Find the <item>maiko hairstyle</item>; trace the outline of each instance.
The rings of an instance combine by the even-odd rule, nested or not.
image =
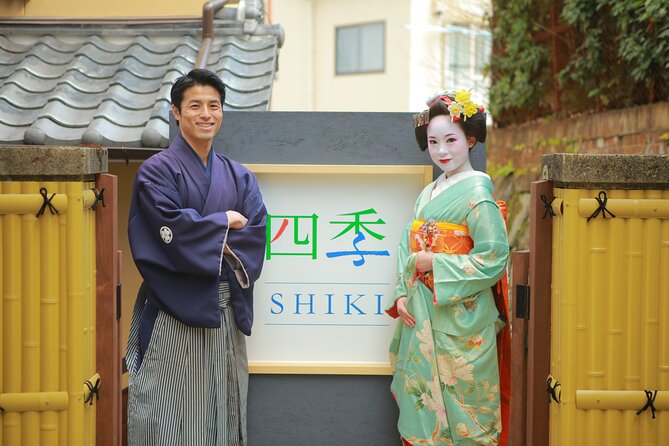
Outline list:
[[[474,136],[478,142],[485,142],[487,133],[486,124],[486,115],[482,106],[478,106],[471,101],[469,97],[469,93],[463,90],[457,93],[453,92],[444,92],[434,95],[427,101],[428,109],[418,114],[414,115],[414,121],[415,135],[418,146],[422,151],[426,150],[428,146],[427,137],[427,127],[430,121],[435,117],[441,115],[451,116],[451,120],[459,125],[467,137]]]
[[[222,105],[225,101],[225,85],[221,79],[213,72],[205,69],[193,69],[187,74],[177,78],[171,89],[170,95],[172,104],[176,106],[179,111],[181,111],[181,104],[183,100],[184,93],[187,89],[197,85],[198,86],[210,86],[217,90],[220,96]]]

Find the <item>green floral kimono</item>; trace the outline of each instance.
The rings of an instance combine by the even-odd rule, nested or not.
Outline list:
[[[416,255],[410,252],[410,223],[405,231],[398,252],[398,280],[393,301],[388,310],[389,314],[396,316],[396,299],[407,295],[407,310],[415,316],[415,328],[408,327],[400,319],[390,347],[390,354],[393,377],[391,388],[400,410],[398,429],[406,445],[497,445],[501,428],[499,382],[496,335],[501,326],[491,289],[505,272],[509,249],[504,219],[492,196],[493,186],[488,176],[478,172],[467,172],[451,179],[456,182],[432,199],[435,182],[425,188],[417,199],[414,215],[416,220],[456,223],[467,227],[474,246],[468,254],[453,254],[435,253],[433,263],[434,293],[420,280],[416,280]]]

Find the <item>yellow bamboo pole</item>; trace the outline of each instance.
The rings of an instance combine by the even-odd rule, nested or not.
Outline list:
[[[95,258],[95,211],[91,210],[91,206],[94,202],[95,196],[91,189],[96,185],[92,183],[87,183],[83,196],[85,235],[84,239],[86,262],[85,260],[84,278],[86,283],[85,294],[85,333],[86,339],[84,357],[86,366],[85,375],[89,376],[94,374],[98,378],[96,371],[96,306]],[[96,426],[96,415],[97,405],[94,400],[92,405],[85,405],[85,418],[84,425],[87,444],[95,444]]]
[[[23,392],[21,393],[5,393],[0,395],[0,406],[7,412],[26,412],[37,412],[66,410],[68,406],[68,396],[67,392]],[[38,445],[42,444],[38,441],[34,443],[23,443],[25,444]]]
[[[41,267],[42,277],[41,300],[41,363],[41,383],[43,392],[52,392],[60,390],[59,383],[60,368],[59,359],[59,339],[60,335],[59,320],[59,292],[60,288],[59,259],[59,217],[50,214],[41,216]],[[57,446],[59,441],[59,416],[57,410],[53,409],[43,413],[40,431],[40,446]],[[43,185],[47,190],[56,192],[59,184],[50,182]]]
[[[569,257],[565,260],[568,265],[565,280],[568,292],[564,306],[569,309],[563,313],[564,320],[563,325],[565,331],[563,337],[567,339],[563,354],[570,359],[568,366],[564,367],[560,377],[563,383],[562,390],[564,421],[562,428],[567,430],[563,435],[563,445],[583,444],[587,433],[587,424],[585,418],[576,413],[574,401],[574,390],[582,385],[587,385],[589,360],[588,339],[592,329],[591,322],[590,299],[588,291],[591,274],[589,270],[591,253],[590,249],[588,228],[583,219],[579,218],[576,211],[579,199],[585,191],[566,189],[564,205],[568,200],[569,204],[569,214],[565,216],[565,221],[569,223],[569,230],[567,240],[569,252]]]
[[[626,336],[624,349],[627,355],[623,356],[624,362],[621,366],[624,371],[624,384],[619,388],[629,390],[641,389],[641,350],[640,346],[642,331],[641,300],[641,278],[643,274],[643,250],[642,235],[645,222],[641,219],[628,219],[627,224],[627,244],[626,261],[627,265],[625,294],[629,297],[625,300],[624,311]],[[640,436],[640,426],[634,412],[625,412],[624,416],[622,444],[631,445],[637,443]],[[628,194],[628,199],[643,199],[645,192],[632,190]]]
[[[582,352],[581,329],[580,317],[587,313],[582,307],[586,300],[579,301],[579,297],[582,293],[581,271],[583,267],[581,259],[587,258],[581,250],[588,246],[582,242],[579,219],[576,211],[579,195],[577,190],[564,189],[558,193],[563,200],[562,236],[563,240],[561,259],[563,267],[562,274],[559,279],[560,293],[560,301],[551,309],[560,313],[557,317],[558,327],[552,332],[559,338],[556,343],[559,365],[555,377],[561,384],[561,403],[551,403],[552,413],[550,428],[551,434],[551,445],[565,445],[580,444],[576,439],[579,434],[576,415],[573,405],[573,392],[576,387],[579,373],[578,366],[583,367],[588,362],[580,360]]]
[[[25,192],[17,193],[8,193],[0,195],[0,214],[31,214],[35,215],[42,205],[44,201],[43,197],[39,192],[39,186],[36,191],[33,186],[29,190],[24,188]],[[66,195],[61,194],[56,194],[51,200],[52,205],[61,213],[66,213],[68,204]],[[49,199],[55,192],[47,188],[47,195]],[[45,208],[45,213],[51,214],[50,210]],[[35,185],[39,183],[29,182],[30,184]],[[23,182],[16,182],[20,185]],[[27,182],[22,184],[28,184]]]
[[[603,390],[576,390],[576,408],[586,410],[604,410],[609,409],[622,411],[625,410],[637,411],[644,407],[647,401],[647,398],[643,390],[629,391]],[[658,390],[653,405],[657,411],[662,411],[669,410],[669,391]]]
[[[607,271],[609,288],[608,296],[596,296],[601,313],[605,316],[605,334],[603,350],[605,363],[603,367],[604,373],[603,379],[605,388],[610,389],[615,388],[620,389],[623,385],[623,371],[619,363],[621,357],[625,357],[625,350],[623,326],[623,319],[626,300],[625,288],[626,268],[625,246],[627,242],[626,231],[627,220],[620,218],[616,218],[605,222],[609,230],[606,240],[608,253],[605,267]],[[623,413],[619,411],[609,410],[604,413],[604,423],[603,436],[606,444],[614,444],[622,438]],[[626,191],[611,191],[609,197],[624,199],[626,195]],[[598,282],[601,278],[595,278]]]
[[[95,187],[95,183],[91,182],[85,184],[86,189],[83,192],[83,209],[90,209],[95,202],[96,201],[96,197],[95,193],[92,189]],[[102,206],[102,204],[99,205]]]
[[[660,264],[659,248],[661,220],[654,218],[645,219],[643,235],[643,248],[644,256],[642,282],[643,321],[642,330],[642,388],[657,389],[659,382],[657,357],[659,346],[658,338],[659,334],[659,289],[661,272],[659,268]],[[658,432],[657,425],[650,417],[644,417],[640,420],[641,430],[641,436],[638,440],[638,444],[658,444]],[[661,191],[647,191],[645,195],[647,199],[661,199]]]
[[[4,216],[0,214],[0,293],[4,294],[4,257],[2,254],[4,251],[4,232],[3,228],[4,220]],[[6,362],[4,344],[4,329],[0,327],[0,357],[4,363],[5,360]],[[4,420],[2,412],[0,412],[0,444],[3,444],[4,434],[3,424],[4,426]],[[4,299],[0,296],[0,324],[4,326]],[[0,394],[4,393],[4,367],[0,365]],[[3,192],[3,183],[0,181],[0,196]]]
[[[576,355],[571,351],[565,353],[576,357],[571,369],[567,371],[570,378],[575,380],[569,391],[570,397],[572,398],[569,412],[575,426],[575,435],[565,445],[584,443],[588,433],[588,421],[586,416],[575,411],[575,389],[587,387],[590,380],[588,372],[588,366],[590,362],[591,348],[589,344],[590,333],[592,329],[591,312],[589,290],[592,273],[589,269],[590,248],[589,227],[587,220],[575,215],[574,227],[578,234],[576,245],[576,256],[580,262],[565,280],[569,281],[577,297],[575,322],[573,328],[578,333],[575,343]],[[577,214],[578,199],[584,196],[590,196],[591,192],[584,190],[574,190],[570,196],[571,212]]]
[[[558,197],[557,197],[552,201],[551,205],[551,209],[552,209],[555,216],[562,216],[563,210],[563,199]]]
[[[58,218],[59,246],[59,263],[58,261],[59,286],[58,301],[59,300],[58,314],[59,338],[58,336],[59,348],[59,359],[58,363],[59,375],[59,389],[68,389],[68,328],[68,310],[69,306],[68,299],[68,256],[69,252],[67,240],[68,232],[68,215],[61,214]],[[61,411],[58,413],[59,423],[58,437],[60,445],[68,444],[68,427],[69,411]],[[66,188],[66,182],[59,185],[60,193],[64,193]]]
[[[564,216],[560,212],[553,220],[553,256],[552,279],[554,284],[551,288],[551,327],[561,327],[562,315],[560,309],[560,305],[564,291],[564,284],[561,278],[564,277],[564,257],[566,245],[564,239]],[[562,358],[561,339],[556,331],[551,337],[550,372],[553,376],[561,376]],[[555,426],[559,424],[559,406],[551,403],[549,411],[549,426]],[[559,429],[549,429],[549,444],[554,445],[559,445]],[[561,205],[564,194],[564,189],[555,189],[557,197],[553,202],[560,200]]]
[[[659,388],[669,390],[669,274],[665,273],[669,270],[669,219],[665,219],[661,221],[660,258],[660,264],[659,268],[662,273],[660,276],[661,283],[657,291],[660,304],[660,326],[658,363],[659,369]],[[669,438],[669,413],[660,414],[658,430],[658,438],[663,439]],[[669,202],[669,190],[662,191],[662,199]]]
[[[3,352],[3,391],[7,393],[18,393],[22,391],[21,384],[21,275],[22,256],[21,241],[21,218],[17,215],[4,215],[3,220],[3,293],[4,317],[2,326],[4,347]],[[21,445],[21,415],[17,413],[4,413],[3,418],[3,445]],[[10,194],[21,194],[20,182],[5,182],[3,188],[3,193]]]
[[[606,208],[618,218],[669,218],[669,201],[658,198],[632,199],[612,198],[611,191],[607,193]],[[581,198],[579,202],[579,216],[587,218],[595,212],[600,206],[596,198]],[[592,191],[593,196],[598,196],[599,191]]]
[[[83,325],[84,321],[83,308],[84,295],[83,262],[83,230],[82,226],[83,214],[83,183],[68,182],[66,186],[66,192],[68,196],[67,249],[68,250],[67,263],[67,385],[70,401],[68,412],[68,446],[84,446],[83,425],[84,414],[82,384],[85,380],[82,360],[84,353],[84,342]]]
[[[23,382],[22,392],[32,393],[40,391],[40,308],[39,303],[40,297],[39,226],[38,221],[34,213],[27,213],[22,215],[22,246],[23,250],[22,263],[22,373]],[[31,445],[39,444],[40,432],[40,413],[28,411],[22,414],[22,444]],[[39,184],[35,182],[21,182],[22,194],[26,196],[39,191]]]
[[[583,286],[581,290],[581,300],[588,313],[587,331],[588,335],[586,343],[578,348],[588,351],[588,361],[580,367],[586,366],[587,379],[586,388],[590,389],[606,387],[603,381],[604,371],[604,362],[602,356],[603,348],[598,348],[605,339],[602,320],[602,315],[607,315],[600,304],[600,299],[604,300],[608,297],[607,276],[607,260],[608,254],[606,241],[608,234],[608,222],[601,219],[596,219],[589,222],[581,218],[582,226],[587,235],[588,257],[588,263],[587,286]],[[583,444],[595,444],[600,439],[604,421],[602,413],[597,411],[589,411],[585,413],[586,433]],[[583,195],[589,195],[594,192],[583,191]]]

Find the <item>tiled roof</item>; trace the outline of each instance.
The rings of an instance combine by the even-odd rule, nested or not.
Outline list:
[[[118,25],[29,27],[0,25],[0,144],[99,144],[118,147],[167,147],[169,132],[170,87],[176,78],[194,67],[200,45],[199,22],[188,26],[150,26],[120,31]],[[253,35],[243,32],[240,26],[218,26],[207,67],[218,74],[228,86],[224,110],[267,110],[280,46],[280,28],[268,24],[257,27]]]

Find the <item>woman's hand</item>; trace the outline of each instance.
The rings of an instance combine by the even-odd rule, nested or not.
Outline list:
[[[226,213],[228,220],[228,226],[233,229],[240,229],[244,228],[247,223],[248,219],[238,212],[233,210],[227,210]]]
[[[430,251],[420,251],[417,255],[416,266],[416,270],[422,273],[427,271],[431,271],[433,269],[432,264],[434,254]]]
[[[407,309],[407,297],[402,297],[398,299],[396,304],[397,306],[398,313],[403,322],[409,327],[413,328],[415,325],[415,320],[413,316]]]

